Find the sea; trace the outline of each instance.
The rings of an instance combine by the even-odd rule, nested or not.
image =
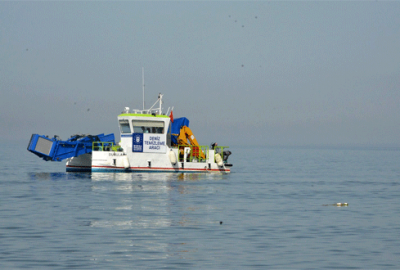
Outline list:
[[[400,147],[250,147],[238,146],[229,148],[232,153],[228,161],[233,164],[231,174],[123,173],[66,173],[65,162],[47,162],[27,151],[27,143],[3,143],[0,159],[0,269],[400,269]]]

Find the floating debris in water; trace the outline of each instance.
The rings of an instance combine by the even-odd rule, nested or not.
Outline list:
[[[220,225],[224,224],[223,223],[223,221],[220,221]]]
[[[348,203],[337,203],[336,206],[340,207],[344,206],[348,206]]]
[[[338,203],[334,204],[323,204],[323,206],[332,206],[343,207],[347,207],[348,205],[348,203]]]

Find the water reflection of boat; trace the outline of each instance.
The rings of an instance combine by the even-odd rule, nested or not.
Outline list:
[[[82,226],[77,229],[83,231],[88,235],[108,235],[119,234],[133,236],[118,238],[110,247],[114,251],[131,257],[139,250],[146,255],[139,254],[141,258],[152,255],[151,259],[170,258],[174,256],[193,256],[196,252],[198,247],[196,239],[188,239],[172,236],[185,230],[214,228],[218,225],[221,208],[208,200],[197,199],[211,193],[217,194],[219,185],[209,185],[214,179],[221,180],[229,178],[229,175],[221,174],[187,173],[178,174],[172,173],[159,173],[155,174],[143,173],[75,173],[61,172],[59,173],[31,173],[33,190],[37,193],[38,188],[46,191],[45,203],[49,203],[57,211],[65,208],[69,211],[79,211],[77,217],[68,221],[75,225]],[[91,256],[102,259],[108,255],[99,250],[94,249]],[[102,241],[101,237],[96,237],[96,241]],[[77,181],[64,181],[73,179]]]

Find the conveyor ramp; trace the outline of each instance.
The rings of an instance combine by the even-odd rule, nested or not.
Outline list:
[[[115,144],[114,134],[110,134],[106,135],[102,134],[94,135],[74,135],[69,139],[65,141],[59,140],[57,136],[56,136],[51,139],[46,136],[37,134],[32,134],[27,150],[42,158],[47,161],[61,161],[68,158],[80,156],[80,155],[92,152],[92,146],[93,142],[111,142]]]

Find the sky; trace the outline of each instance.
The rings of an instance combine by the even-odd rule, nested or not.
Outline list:
[[[125,107],[142,109],[142,68],[144,68],[146,109],[155,102],[159,93],[164,94],[164,112],[174,105],[174,117],[188,117],[190,126],[200,144],[241,145],[297,146],[310,145],[371,145],[400,146],[400,1],[190,1],[138,1],[68,2],[60,1],[28,2],[0,2],[0,140],[5,141],[20,141],[28,144],[31,134],[59,135],[63,140],[76,133],[92,134],[114,133],[119,140],[117,117]]]

